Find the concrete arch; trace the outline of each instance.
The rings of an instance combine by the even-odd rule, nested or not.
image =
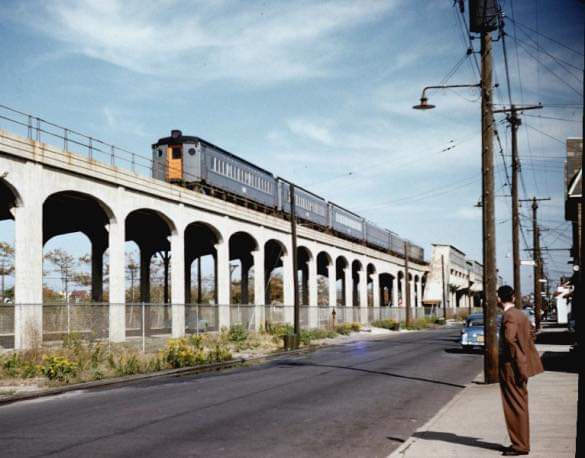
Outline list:
[[[189,229],[193,229],[195,227],[200,227],[210,231],[209,232],[213,234],[216,241],[216,243],[222,243],[225,239],[223,232],[219,228],[212,224],[206,221],[198,219],[187,223],[184,229],[184,236]]]
[[[285,244],[279,240],[274,238],[270,238],[264,242],[264,293],[263,304],[269,304],[278,303],[283,304],[285,299],[285,282],[286,282],[283,258],[288,257],[288,252]],[[280,271],[274,274],[275,269]]]
[[[251,279],[254,283],[256,280],[251,274],[252,269],[256,270],[253,253],[257,251],[259,247],[257,240],[250,233],[243,231],[237,231],[230,234],[228,242],[229,247],[230,275],[230,303],[248,304],[256,299],[251,295],[255,294],[253,284],[250,288]],[[239,280],[235,277],[239,275]]]
[[[230,248],[230,258],[231,256],[231,245],[234,241],[238,239],[247,245],[246,247],[249,252],[258,250],[259,246],[260,246],[257,240],[253,235],[246,231],[240,230],[242,231],[236,231],[230,234],[229,238]]]
[[[171,217],[167,215],[159,210],[152,209],[147,207],[142,207],[129,211],[125,216],[125,221],[134,214],[140,213],[149,214],[158,218],[166,224],[168,228],[169,232],[169,236],[178,234],[177,226]]]
[[[306,256],[307,261],[311,261],[314,258],[312,250],[310,249],[305,245],[300,245],[298,246],[297,247],[297,252],[300,256],[301,252],[304,256]]]
[[[64,189],[50,193],[46,196],[43,202],[43,206],[45,206],[49,200],[58,196],[62,196],[67,197],[71,196],[74,199],[84,199],[88,201],[93,201],[99,205],[107,217],[110,222],[116,222],[116,216],[111,206],[107,204],[101,197],[97,197],[96,195],[87,193],[72,189]]]
[[[23,206],[23,200],[20,194],[17,189],[10,181],[5,178],[0,178],[0,202],[8,202],[10,206],[11,202],[13,207],[19,207]]]

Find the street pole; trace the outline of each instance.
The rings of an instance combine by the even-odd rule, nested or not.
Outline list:
[[[506,117],[511,127],[512,145],[512,163],[511,167],[512,171],[511,189],[512,209],[512,241],[513,263],[513,281],[515,293],[515,307],[521,310],[522,306],[521,279],[520,268],[520,252],[519,235],[520,227],[519,210],[518,187],[518,174],[520,170],[520,164],[518,152],[517,131],[522,122],[518,116],[518,111],[522,111],[536,109],[541,109],[542,105],[525,106],[519,107],[512,105],[509,108],[494,110],[493,113],[511,113]]]
[[[538,202],[541,201],[551,200],[550,197],[544,198],[538,198],[534,197],[531,199],[521,199],[520,202],[532,202],[533,243],[533,255],[534,267],[533,276],[534,284],[533,289],[535,313],[535,324],[536,330],[540,330],[541,312],[542,308],[541,285],[542,262],[540,246],[540,230],[538,226],[537,218]]]
[[[292,246],[293,291],[294,305],[294,322],[295,346],[297,345],[300,337],[300,308],[299,299],[298,276],[297,242],[296,212],[295,189],[294,185],[291,182],[290,187],[291,226]]]
[[[483,30],[481,34],[481,82],[482,104],[482,187],[483,251],[484,271],[483,286],[485,298],[484,311],[485,335],[484,364],[484,375],[486,384],[497,383],[499,378],[498,369],[498,343],[496,333],[496,297],[497,281],[494,214],[495,214],[494,187],[493,152],[492,74],[492,40],[490,32]]]
[[[512,180],[511,184],[512,206],[512,225],[513,271],[513,277],[515,296],[515,306],[518,310],[522,308],[521,278],[520,269],[519,226],[520,228],[519,213],[518,190],[518,179],[519,165],[517,139],[517,130],[521,122],[517,115],[516,109],[514,105],[511,106],[511,113],[508,119],[511,125],[512,139]]]
[[[443,311],[443,315],[445,322],[447,319],[447,304],[446,287],[445,270],[444,259],[444,255],[441,255],[441,260],[442,282],[442,293]]]
[[[408,255],[409,249],[409,245],[408,241],[404,241],[404,250],[405,272],[405,293],[406,297],[405,299],[406,313],[405,326],[408,328],[411,324],[411,312],[410,308],[411,304],[410,297],[410,289],[409,272]]]
[[[541,297],[541,290],[540,275],[541,259],[539,239],[539,229],[537,223],[537,213],[538,205],[535,198],[533,198],[532,209],[533,215],[533,243],[534,273],[533,277],[534,283],[534,294],[535,316],[535,325],[537,331],[540,327]]]

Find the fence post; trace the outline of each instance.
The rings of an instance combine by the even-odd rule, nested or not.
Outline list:
[[[32,140],[32,116],[30,115],[28,115],[28,138]]]
[[[196,307],[196,334],[198,337],[199,331],[199,304],[197,304]]]
[[[89,152],[89,160],[92,160],[93,156],[93,150],[92,152],[93,147],[92,143],[92,139],[93,138],[89,137],[88,154]]]
[[[70,329],[71,325],[70,310],[70,305],[69,298],[67,298],[67,305],[66,309],[67,313],[67,335],[69,336],[71,331]]]
[[[114,166],[115,166],[115,146],[113,145],[111,145],[111,165]]]
[[[64,138],[63,136],[64,142],[64,151],[67,152],[68,152],[68,129],[65,128],[64,131]]]
[[[142,353],[145,354],[145,336],[146,338],[145,329],[145,303],[143,302],[141,303],[142,315],[142,326],[141,324],[142,332]]]
[[[36,138],[37,142],[40,142],[41,138],[41,122],[40,118],[37,117],[36,120]]]

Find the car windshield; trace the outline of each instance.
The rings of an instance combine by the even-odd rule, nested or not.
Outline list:
[[[485,325],[484,324],[483,318],[479,317],[477,318],[473,318],[468,320],[467,325],[467,327],[481,326]]]

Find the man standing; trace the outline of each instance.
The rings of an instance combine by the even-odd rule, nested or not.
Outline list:
[[[528,378],[544,371],[540,358],[533,341],[531,325],[526,315],[521,310],[514,308],[514,291],[512,287],[506,285],[497,289],[498,305],[504,312],[500,332],[500,385],[506,424],[512,445],[503,452],[504,456],[528,455],[530,448],[528,398],[527,384]]]

